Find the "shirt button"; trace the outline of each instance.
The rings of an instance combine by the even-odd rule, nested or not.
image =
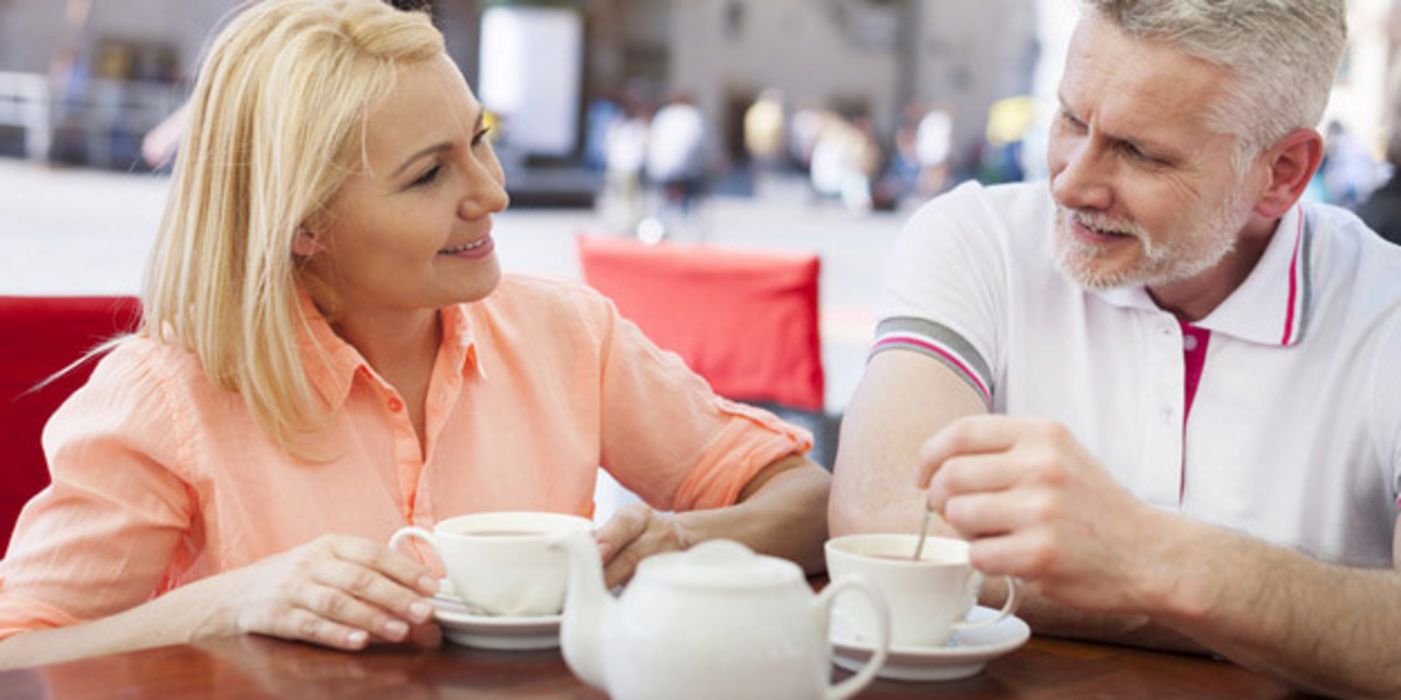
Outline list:
[[[1183,340],[1184,349],[1188,352],[1192,352],[1196,350],[1198,346],[1198,341],[1196,336],[1191,334],[1185,334]]]
[[[404,409],[404,404],[398,397],[391,397],[388,402],[388,407],[391,412],[398,413]]]

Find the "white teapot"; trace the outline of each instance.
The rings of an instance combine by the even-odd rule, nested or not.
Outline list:
[[[724,540],[707,541],[686,551],[658,555],[644,560],[620,599],[607,592],[597,546],[587,533],[569,533],[554,542],[567,551],[570,568],[561,629],[561,647],[568,666],[580,679],[620,700],[713,698],[771,700],[836,700],[854,695],[872,680],[887,656],[888,614],[881,595],[857,576],[830,584],[820,595],[814,595],[796,563],[756,554],[740,543]],[[828,619],[833,598],[849,588],[861,592],[877,612],[879,649],[856,676],[832,686]]]

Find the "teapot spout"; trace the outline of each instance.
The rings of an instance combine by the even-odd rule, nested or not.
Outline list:
[[[605,669],[607,634],[617,602],[606,589],[602,565],[596,544],[586,531],[573,531],[555,540],[550,546],[564,551],[568,564],[567,588],[560,630],[561,649],[566,663],[574,674],[593,687],[606,692]]]

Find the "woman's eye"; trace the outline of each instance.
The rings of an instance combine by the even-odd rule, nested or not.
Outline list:
[[[487,140],[487,138],[491,132],[491,127],[484,127],[483,129],[475,134],[472,141],[473,146],[479,145]]]
[[[429,184],[434,181],[439,173],[441,166],[436,165],[410,183],[409,187],[417,187]]]

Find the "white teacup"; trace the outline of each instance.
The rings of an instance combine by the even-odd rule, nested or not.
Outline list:
[[[997,615],[973,622],[963,619],[976,603],[982,577],[969,563],[967,541],[928,536],[919,560],[912,559],[919,538],[914,534],[857,534],[830,539],[825,545],[825,556],[830,580],[835,582],[858,573],[882,593],[888,605],[890,616],[890,641],[892,646],[938,647],[946,644],[955,631],[989,626],[1002,620],[1013,611],[1016,601],[1016,583],[1008,576],[1008,599]],[[873,612],[865,602],[843,595],[834,604],[834,625],[848,629],[858,641],[869,642],[876,639],[877,627]]]
[[[459,516],[441,521],[430,531],[414,526],[403,527],[390,538],[389,547],[396,550],[408,538],[418,538],[428,543],[438,555],[457,595],[476,613],[499,616],[537,616],[558,614],[562,609],[567,575],[567,564],[563,553],[548,546],[552,540],[570,530],[592,531],[592,521],[581,517],[547,512],[492,512]]]

